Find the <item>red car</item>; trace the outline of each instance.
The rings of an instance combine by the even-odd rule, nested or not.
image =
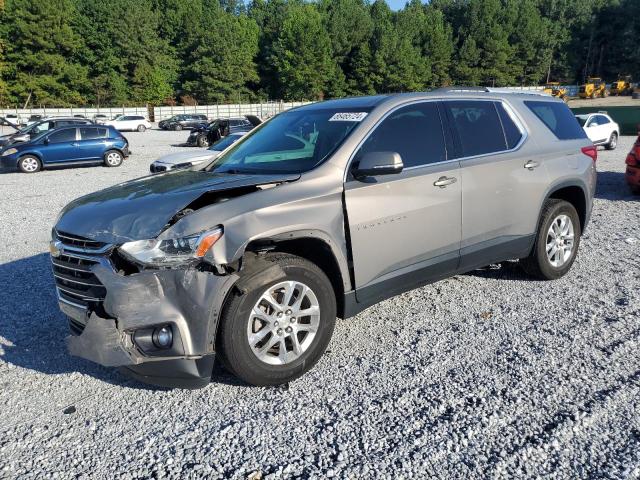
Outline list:
[[[640,133],[630,152],[626,159],[626,180],[634,194],[640,195]]]

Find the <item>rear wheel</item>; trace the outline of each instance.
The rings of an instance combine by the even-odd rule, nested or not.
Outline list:
[[[119,151],[112,150],[105,153],[104,158],[104,162],[107,167],[118,167],[122,164],[123,160],[123,156]]]
[[[18,167],[21,172],[26,173],[34,173],[40,171],[42,167],[40,160],[36,157],[31,155],[25,155],[19,159],[18,163]]]
[[[177,124],[172,128],[176,131],[181,131],[182,129],[182,125],[178,124]]]
[[[608,150],[614,150],[617,146],[618,140],[618,136],[616,132],[613,132],[610,137],[609,142],[604,147]]]
[[[581,237],[581,227],[577,212],[573,205],[563,200],[555,199],[548,199],[544,206],[534,246],[530,255],[520,262],[527,273],[540,279],[547,280],[557,279],[565,275],[571,267],[576,257]]]
[[[264,257],[264,267],[253,273],[250,278],[238,281],[244,287],[231,293],[221,316],[218,338],[220,359],[227,369],[248,383],[261,386],[282,384],[294,380],[314,366],[326,348],[332,335],[336,316],[336,299],[331,283],[324,273],[314,264],[300,257],[282,254],[271,254]]]
[[[146,126],[141,124],[141,125],[138,126],[137,129],[138,132],[145,132],[146,130]]]

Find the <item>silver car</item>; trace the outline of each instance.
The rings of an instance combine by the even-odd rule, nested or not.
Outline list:
[[[159,158],[150,165],[150,173],[156,173],[165,172],[171,170],[185,168],[189,168],[211,162],[227,148],[239,140],[249,132],[243,131],[241,132],[233,133],[221,139],[205,150],[176,152]]]
[[[241,379],[253,385],[273,385],[291,381],[310,369],[318,360],[330,341],[336,317],[348,318],[375,303],[421,285],[507,259],[518,259],[527,273],[549,281],[567,274],[576,258],[582,233],[589,221],[596,182],[596,150],[564,102],[546,96],[495,91],[443,89],[428,93],[384,95],[320,102],[284,112],[258,127],[205,167],[164,173],[129,182],[74,200],[61,213],[55,225],[51,255],[60,307],[69,317],[72,335],[67,338],[70,352],[153,384],[196,388],[209,383],[215,358]]]

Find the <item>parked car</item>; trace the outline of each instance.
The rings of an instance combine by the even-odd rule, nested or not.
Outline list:
[[[626,181],[633,193],[640,196],[640,131],[638,137],[626,159],[626,171],[625,175]]]
[[[25,173],[34,173],[47,167],[103,163],[109,167],[121,166],[123,159],[130,155],[128,141],[115,128],[111,127],[88,124],[86,125],[66,126],[47,131],[29,141],[7,147],[0,151],[0,168],[5,169],[19,170]]]
[[[150,166],[150,173],[158,173],[176,169],[186,168],[190,168],[198,165],[202,165],[215,159],[221,152],[247,134],[249,132],[237,132],[229,135],[221,139],[206,150],[202,150],[182,152],[178,152],[166,155],[153,162]]]
[[[606,113],[600,112],[598,113],[584,114],[576,115],[578,121],[593,144],[598,146],[602,145],[608,150],[614,150],[617,146],[620,130],[619,125]]]
[[[93,121],[98,124],[103,124],[110,119],[109,118],[107,115],[98,113],[93,116]]]
[[[176,171],[135,180],[76,199],[61,211],[53,232],[51,251],[60,307],[70,318],[71,335],[67,345],[72,354],[109,366],[117,366],[136,379],[160,385],[198,387],[210,382],[214,357],[241,379],[253,385],[277,385],[299,377],[316,363],[330,342],[336,316],[347,318],[384,299],[436,280],[509,259],[519,259],[527,273],[549,281],[566,275],[577,256],[581,235],[589,221],[596,182],[596,150],[564,102],[545,95],[445,89],[427,93],[384,95],[319,102],[280,113],[226,151],[204,169]]]
[[[17,114],[16,114],[9,113],[5,114],[3,118],[4,118],[8,121],[17,126],[20,126],[24,124],[24,120]]]
[[[58,128],[62,126],[77,125],[88,125],[93,123],[89,120],[75,118],[71,117],[58,117],[54,118],[48,118],[41,120],[21,129],[17,129],[14,133],[2,136],[0,136],[0,147],[28,141],[39,136],[44,132]]]
[[[188,145],[197,146],[205,148],[232,132],[244,131],[248,131],[263,122],[257,116],[251,115],[241,117],[219,118],[214,120],[206,125],[202,125],[196,128],[192,129],[186,143]]]
[[[152,127],[149,121],[145,119],[145,117],[137,115],[120,115],[115,118],[104,122],[105,125],[109,125],[114,127],[120,131],[134,131],[143,132]]]
[[[164,130],[174,130],[179,131],[188,128],[194,128],[202,125],[206,125],[208,122],[207,116],[202,114],[181,114],[179,115],[175,115],[168,119],[159,122],[158,127]]]
[[[45,117],[44,115],[36,114],[31,114],[29,118],[26,123],[26,126],[29,126],[40,121],[44,119]]]

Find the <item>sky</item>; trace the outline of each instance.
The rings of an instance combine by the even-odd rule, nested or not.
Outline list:
[[[387,0],[387,2],[391,9],[395,11],[402,9],[405,5],[407,1],[408,0]]]

